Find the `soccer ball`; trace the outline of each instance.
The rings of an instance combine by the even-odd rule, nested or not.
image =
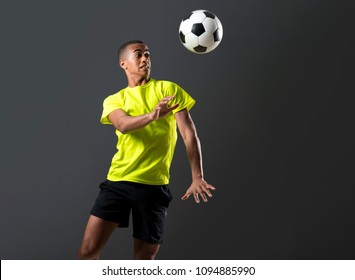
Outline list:
[[[181,43],[190,51],[199,54],[205,54],[212,51],[218,46],[222,39],[223,33],[223,29],[222,25],[220,21],[215,14],[206,10],[195,10],[187,17],[181,21],[179,29],[179,35]]]

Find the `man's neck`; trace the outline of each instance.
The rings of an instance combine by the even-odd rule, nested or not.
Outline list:
[[[131,87],[142,86],[146,84],[150,81],[150,77],[138,77],[140,78],[134,77],[128,77],[128,87]]]

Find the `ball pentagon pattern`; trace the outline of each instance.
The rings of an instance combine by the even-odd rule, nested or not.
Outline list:
[[[206,10],[195,10],[187,17],[182,20],[179,27],[179,37],[182,44],[190,51],[194,53],[201,54],[205,54],[210,52],[216,48],[220,43],[222,39],[223,35],[223,28],[221,23],[217,16],[211,12]]]

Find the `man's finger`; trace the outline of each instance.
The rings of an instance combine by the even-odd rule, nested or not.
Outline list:
[[[199,194],[201,195],[202,199],[204,202],[208,202],[208,200],[205,194],[203,193]]]
[[[207,187],[208,188],[213,190],[217,189],[212,185],[208,184]]]
[[[174,104],[173,106],[169,107],[170,112],[171,111],[175,109],[180,105],[178,104]]]
[[[196,203],[200,203],[199,194],[197,193],[194,194],[194,198],[196,202]]]
[[[211,197],[213,196],[211,192],[207,189],[206,188],[205,193],[207,193],[208,196]]]
[[[184,200],[188,199],[191,194],[192,193],[185,193],[185,195],[180,199]]]

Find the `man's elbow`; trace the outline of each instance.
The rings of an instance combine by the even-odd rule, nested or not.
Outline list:
[[[113,123],[113,124],[116,129],[117,130],[121,133],[123,134],[127,134],[129,131],[127,127],[123,124],[116,122],[117,123]]]
[[[117,130],[122,134],[127,134],[129,131],[128,130],[118,129]]]

